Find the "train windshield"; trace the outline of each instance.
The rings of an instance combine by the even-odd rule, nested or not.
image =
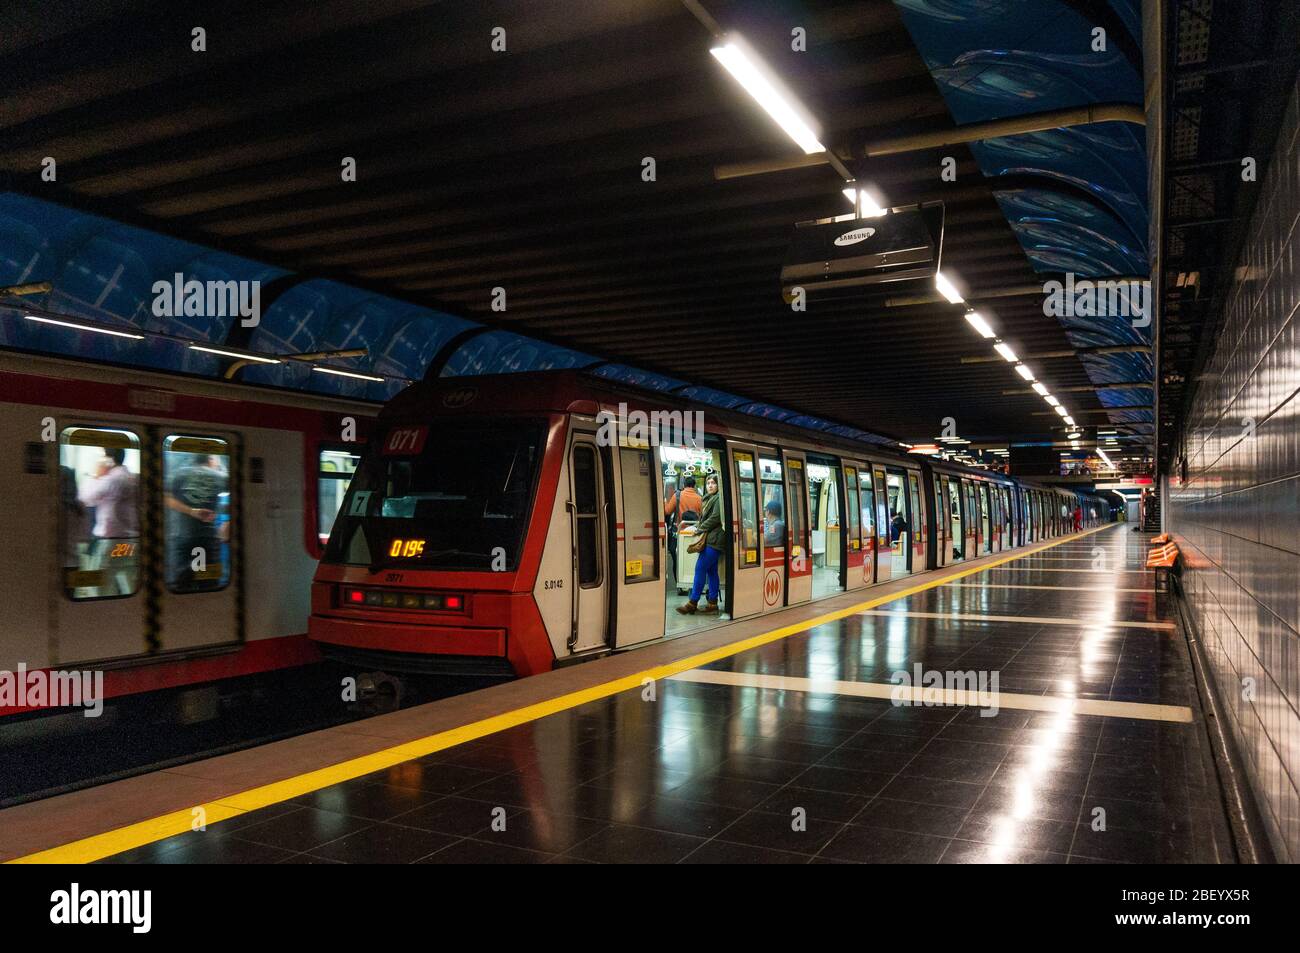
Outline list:
[[[392,428],[379,444],[368,450],[348,489],[323,556],[325,562],[370,566],[373,570],[400,565],[426,569],[496,571],[514,569],[530,513],[536,478],[546,439],[544,422],[516,420]]]

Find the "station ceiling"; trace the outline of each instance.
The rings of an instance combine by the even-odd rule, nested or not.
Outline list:
[[[9,189],[264,264],[272,275],[309,275],[870,431],[907,439],[934,438],[948,416],[974,440],[1057,436],[1055,415],[1002,361],[962,362],[991,353],[953,305],[936,301],[888,306],[886,298],[930,294],[930,287],[898,287],[793,313],[781,297],[778,274],[794,222],[848,212],[841,182],[827,165],[719,180],[717,167],[800,154],[709,56],[712,36],[679,0],[215,2],[196,11],[176,2],[58,2],[8,12],[0,39],[2,163]],[[1065,106],[1143,101],[1136,3],[1065,0],[702,0],[712,17],[752,42],[822,124],[824,143],[860,155],[867,143]],[[1084,277],[1146,273],[1146,167],[1141,125],[1106,124],[855,160],[852,169],[895,205],[942,200],[946,206],[944,265],[975,290],[1035,286],[1066,270]],[[1109,362],[1089,354],[1029,361],[1081,421],[1149,433],[1151,392],[1103,386],[1151,378],[1151,358],[1140,354]],[[1042,293],[1021,293],[980,304],[1021,356],[1150,340],[1123,327],[1075,326],[1044,313]],[[39,178],[43,158],[57,159],[57,182]],[[341,181],[344,156],[356,159],[356,182]],[[807,51],[790,49],[795,27],[806,29]],[[506,288],[507,311],[491,310],[495,287]],[[944,157],[955,159],[955,181],[940,178]],[[1110,37],[1104,53],[1093,51],[1097,26]],[[206,51],[191,49],[195,27],[205,30]],[[642,179],[646,157],[656,160],[655,182]],[[491,47],[496,27],[505,29],[505,52]]]

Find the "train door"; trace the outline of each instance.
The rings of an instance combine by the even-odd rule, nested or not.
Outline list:
[[[615,637],[613,641],[616,647],[633,645],[662,636],[665,630],[665,561],[667,554],[664,540],[663,505],[660,487],[661,462],[658,448],[621,446],[617,450],[618,481],[616,487],[615,509],[621,518],[616,524],[617,564],[622,566],[622,572],[612,573],[612,579],[617,580]]]
[[[871,471],[868,466],[861,466],[858,471],[859,493],[859,522],[861,537],[861,548],[863,556],[861,569],[863,582],[870,585],[877,580],[876,571],[879,550],[878,531],[875,517],[874,492],[872,488]]]
[[[948,517],[947,521],[946,550],[948,559],[952,562],[962,561],[965,557],[964,540],[965,536],[962,515],[962,504],[960,496],[961,486],[959,479],[944,476],[943,481]]]
[[[609,607],[609,589],[607,585],[608,519],[606,504],[607,492],[602,451],[592,434],[575,433],[570,449],[570,480],[568,509],[570,513],[573,561],[571,652],[578,653],[605,646],[607,642]]]
[[[53,626],[59,642],[49,662],[63,665],[136,655],[150,651],[146,636],[146,602],[142,569],[146,564],[140,528],[144,525],[142,483],[143,455],[148,439],[147,431],[140,426],[98,423],[65,427],[60,433],[57,495],[47,496],[59,502],[60,580],[61,596],[54,600]],[[45,505],[34,498],[29,505]]]
[[[734,571],[732,614],[736,618],[761,613],[764,603],[762,552],[760,533],[760,507],[756,463],[756,451],[753,447],[728,443],[728,454],[734,492],[731,511],[734,515],[731,524],[733,544],[731,548]]]
[[[761,503],[761,536],[763,576],[762,582],[763,612],[776,611],[784,606],[787,568],[788,513],[783,468],[777,450],[758,448]]]
[[[806,488],[809,499],[810,521],[810,548],[813,578],[812,589],[814,598],[820,598],[844,590],[846,583],[844,549],[847,533],[846,508],[841,495],[844,480],[839,461],[829,457],[816,457],[810,454],[806,459]]]
[[[876,542],[875,552],[877,567],[876,582],[887,582],[893,576],[893,554],[890,541],[890,525],[889,498],[887,490],[886,473],[883,467],[873,467],[875,499],[874,503]]]
[[[234,435],[197,430],[160,430],[161,474],[162,577],[158,602],[158,638],[162,650],[198,648],[236,641],[241,627],[240,609],[242,521],[238,519],[240,483],[238,443]]]
[[[992,531],[993,527],[990,486],[987,482],[980,481],[977,485],[978,498],[980,509],[980,528],[981,532],[980,549],[981,554],[987,554],[992,552]]]
[[[963,479],[962,484],[964,495],[964,511],[963,526],[965,533],[963,546],[965,559],[971,559],[978,558],[978,539],[979,513],[976,492],[972,481]]]
[[[813,569],[808,534],[809,520],[808,499],[805,475],[805,460],[803,455],[785,452],[783,458],[786,479],[785,492],[788,515],[786,523],[787,539],[787,563],[785,568],[787,581],[786,604],[792,605],[808,601],[812,599]]]
[[[990,516],[991,531],[990,544],[990,552],[996,553],[1001,551],[1003,547],[1003,527],[1001,497],[1001,488],[993,484],[989,484]]]
[[[928,525],[925,510],[922,505],[923,497],[920,488],[919,472],[907,471],[910,494],[912,539],[909,571],[914,573],[925,570]]]
[[[865,557],[861,529],[861,502],[859,482],[859,475],[862,471],[861,464],[845,461],[842,467],[845,496],[844,545],[845,589],[858,589],[873,582],[873,567],[864,565]]]
[[[1003,549],[1009,549],[1015,546],[1015,526],[1012,493],[1012,489],[1004,486],[1000,488],[1000,497],[1002,501]]]
[[[935,568],[946,566],[950,563],[950,549],[947,541],[950,530],[950,525],[947,515],[948,511],[946,486],[947,478],[936,473],[933,477],[933,509],[935,552]]]

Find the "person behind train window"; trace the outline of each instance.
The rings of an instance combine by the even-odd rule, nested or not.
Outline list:
[[[717,476],[711,474],[707,477],[700,519],[695,527],[697,536],[702,537],[703,547],[700,551],[696,565],[693,585],[687,602],[676,609],[680,613],[685,614],[717,612],[720,589],[719,564],[726,544],[727,534]],[[698,602],[707,582],[708,602],[703,607],[698,606]]]
[[[909,528],[906,517],[902,511],[896,511],[891,520],[891,543],[897,542],[903,534],[907,532]]]
[[[94,523],[92,532],[102,551],[110,540],[133,539],[138,538],[137,504],[138,478],[125,467],[125,450],[121,448],[105,448],[104,457],[98,461],[95,472],[79,489],[78,498],[81,503],[94,509]]]
[[[775,499],[769,499],[765,506],[764,533],[764,546],[781,546],[785,545],[786,527],[782,515],[782,508],[780,502]]]
[[[199,455],[195,462],[178,470],[166,489],[165,503],[169,511],[167,529],[169,581],[173,589],[187,591],[219,587],[222,573],[216,571],[221,565],[223,532],[227,527],[218,525],[218,513],[221,497],[227,490],[227,476],[219,457]],[[200,573],[195,567],[196,549],[202,550],[204,572]]]

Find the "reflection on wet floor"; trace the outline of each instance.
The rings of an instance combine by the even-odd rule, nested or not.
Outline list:
[[[696,676],[726,673],[739,684],[710,684],[676,678],[586,704],[402,765],[108,859],[112,861],[343,862],[1162,862],[1212,861],[1222,820],[1204,768],[1202,734],[1182,635],[1169,629],[1121,627],[1120,622],[1159,622],[1151,592],[1082,570],[1070,576],[1018,568],[1016,573],[980,573],[888,603],[880,608],[963,617],[856,614],[715,662]],[[1107,716],[998,707],[910,704],[852,694],[853,685],[886,684],[900,671],[997,673],[997,692],[1116,703]],[[1054,557],[1090,557],[1101,547],[1116,566],[1139,558],[1145,541],[1120,527],[1052,548]],[[1063,620],[1068,623],[979,621],[977,615]],[[804,680],[781,688],[762,687],[758,675]],[[1184,711],[1198,721],[1164,720],[1165,711]],[[979,585],[1022,580],[1034,590]],[[1046,554],[1023,561],[1030,566],[1046,563]]]

